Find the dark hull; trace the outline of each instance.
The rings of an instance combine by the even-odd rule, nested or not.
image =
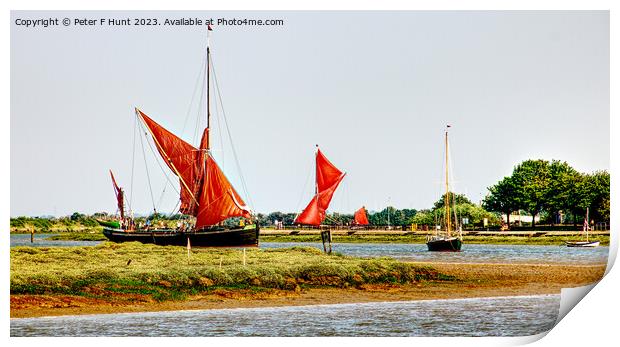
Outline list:
[[[442,238],[440,239],[432,239],[427,242],[428,250],[431,251],[456,252],[461,251],[462,241],[457,238]]]
[[[186,231],[181,231],[170,229],[158,229],[149,231],[141,230],[128,231],[105,227],[103,233],[110,241],[117,242],[130,242],[134,241],[166,246],[170,245],[181,246],[186,246],[189,238],[191,247],[258,247],[259,226],[249,226],[248,227],[228,228],[207,228],[198,230]]]

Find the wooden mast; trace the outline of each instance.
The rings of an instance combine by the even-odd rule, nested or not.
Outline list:
[[[206,107],[207,127],[206,125],[207,131],[207,142],[206,140],[207,150],[211,149],[210,148],[210,136],[209,132],[210,126],[210,35],[211,27],[209,24],[207,31],[207,47],[206,74],[205,79],[206,77]]]
[[[448,131],[446,128],[445,137],[445,178],[446,194],[444,203],[445,207],[446,226],[447,236],[450,237],[451,229],[450,207],[449,186],[449,170],[448,165],[449,167],[448,150]]]
[[[589,242],[589,207],[587,207],[586,214],[585,220],[586,219],[585,223],[586,241],[587,242]]]

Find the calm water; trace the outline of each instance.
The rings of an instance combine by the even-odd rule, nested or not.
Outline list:
[[[461,252],[454,253],[434,252],[428,252],[425,244],[334,243],[332,247],[333,251],[348,255],[363,257],[388,257],[408,261],[466,262],[487,263],[497,262],[524,263],[599,263],[607,261],[609,247],[585,248],[571,248],[563,246],[511,245],[464,244]],[[39,247],[62,246],[93,246],[99,244],[99,241],[57,241],[45,240],[51,234],[43,234],[35,235],[35,243],[30,243],[30,234],[11,234],[10,241],[12,246],[32,246]],[[277,242],[261,242],[260,248],[277,248],[299,246],[308,246],[322,249],[322,243],[294,242],[281,243]]]
[[[551,329],[558,315],[560,300],[559,295],[416,301],[352,304],[321,305],[290,307],[229,309],[97,315],[18,319],[10,319],[10,336],[523,336],[537,334]]]
[[[375,244],[333,243],[332,251],[348,255],[364,257],[391,257],[397,259],[409,261],[419,261],[485,263],[593,263],[607,262],[609,247],[585,248],[570,248],[565,246],[531,245],[506,245],[464,244],[461,252],[428,252],[426,244]],[[266,243],[261,243],[261,248],[271,248],[301,246],[310,246],[323,249],[322,243]]]
[[[31,243],[30,234],[10,234],[10,243],[11,247],[18,246],[43,247],[59,247],[82,246],[95,246],[103,241],[62,241],[46,240],[46,238],[57,235],[58,234],[35,234],[34,243]]]

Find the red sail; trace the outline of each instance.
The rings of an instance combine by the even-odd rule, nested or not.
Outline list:
[[[340,180],[343,173],[337,168],[325,157],[321,151],[317,149],[316,160],[316,178],[317,192],[320,192],[331,187],[336,181]]]
[[[125,218],[124,217],[124,195],[123,190],[119,187],[111,170],[109,170],[111,177],[113,185],[113,186],[117,200],[117,207],[120,213],[121,219]]]
[[[318,193],[318,199],[319,207],[324,210],[327,210],[334,194],[341,181],[342,181],[345,175],[344,172],[333,184],[332,186]]]
[[[317,226],[321,224],[325,217],[325,211],[319,208],[318,199],[318,195],[315,195],[310,202],[307,207],[303,210],[301,214],[298,215],[294,222],[295,224],[313,225]]]
[[[368,222],[366,211],[364,207],[361,208],[355,212],[354,217],[354,221],[356,225],[367,225],[369,224],[369,220]]]
[[[326,211],[338,186],[346,174],[342,174],[332,186],[315,195],[308,205],[299,216],[295,219],[294,223],[301,224],[312,225],[319,226],[325,218]]]
[[[215,225],[230,217],[240,217],[251,218],[251,214],[243,201],[227,179],[215,161],[208,152],[209,128],[204,130],[199,149],[195,148],[162,127],[139,110],[139,114],[150,131],[159,152],[166,163],[179,178],[181,183],[181,213],[190,214],[197,217],[196,228]]]
[[[230,217],[239,217],[252,218],[244,202],[234,189],[210,154],[206,154],[204,181],[202,188],[199,194],[199,205],[196,224],[196,229],[206,226],[214,225]]]
[[[161,126],[141,111],[137,110],[139,115],[148,129],[153,138],[157,148],[164,161],[173,172],[180,180],[180,197],[181,201],[180,212],[182,213],[195,215],[197,206],[198,198],[195,194],[199,184],[201,168],[200,162],[201,156],[198,150]]]
[[[337,168],[324,156],[320,150],[317,150],[316,159],[316,179],[317,193],[312,199],[308,205],[295,220],[293,223],[319,226],[325,218],[326,211],[337,188],[345,175]]]

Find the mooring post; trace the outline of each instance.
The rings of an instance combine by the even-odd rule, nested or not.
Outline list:
[[[332,251],[331,246],[331,239],[332,241],[331,234],[331,230],[329,229],[327,230],[322,230],[321,232],[321,236],[324,249],[324,253],[331,254]]]

